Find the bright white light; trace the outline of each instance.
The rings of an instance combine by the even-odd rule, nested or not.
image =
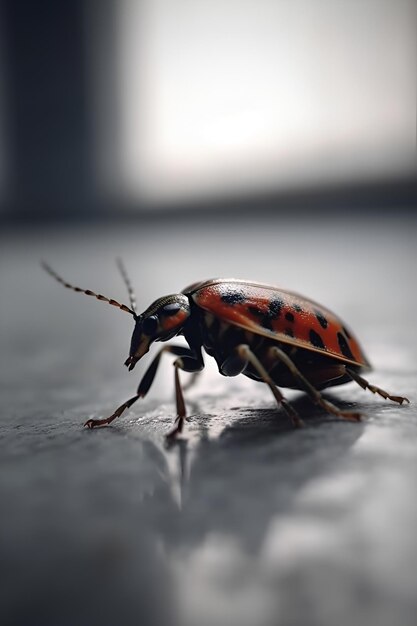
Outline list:
[[[416,15],[414,0],[293,0],[141,0],[122,0],[119,4],[119,64],[118,69],[121,109],[121,167],[123,183],[129,194],[158,201],[275,187],[294,184],[371,177],[413,169],[416,152]]]

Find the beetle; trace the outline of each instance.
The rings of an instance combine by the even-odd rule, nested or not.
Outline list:
[[[154,380],[162,355],[168,353],[174,355],[174,377],[177,415],[174,426],[167,438],[174,438],[183,431],[186,409],[178,370],[195,373],[204,369],[203,350],[216,360],[220,374],[227,376],[242,374],[269,387],[278,405],[282,407],[295,427],[303,426],[302,420],[279,389],[283,387],[305,391],[313,403],[329,413],[344,419],[358,421],[361,417],[359,412],[341,410],[322,395],[320,390],[353,381],[364,389],[400,404],[410,401],[406,398],[391,394],[368,382],[359,372],[370,370],[371,366],[353,332],[332,312],[318,303],[292,292],[269,285],[237,279],[216,278],[194,283],[179,293],[158,298],[141,314],[137,313],[134,293],[122,261],[117,262],[129,294],[131,307],[92,291],[73,286],[60,277],[50,266],[43,262],[43,268],[66,288],[92,296],[132,315],[135,323],[128,357],[125,364],[131,372],[139,360],[147,353],[154,342],[164,342],[182,334],[189,347],[168,344],[160,349],[145,372],[134,396],[123,403],[108,417],[101,419],[88,419],[85,426],[91,429],[111,423],[138,400],[146,396]]]

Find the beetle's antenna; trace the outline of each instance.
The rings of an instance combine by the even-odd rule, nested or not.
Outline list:
[[[72,284],[68,283],[53,270],[48,264],[41,260],[41,265],[45,271],[51,275],[56,280],[65,287],[74,291],[82,293],[89,296],[93,296],[99,300],[106,302],[111,305],[117,307],[123,311],[128,312],[136,318],[136,312],[124,304],[122,304],[113,299],[109,299],[101,294],[98,294],[90,290],[85,290],[79,287],[71,285]]]
[[[127,289],[132,310],[134,311],[135,315],[137,315],[136,302],[136,298],[133,287],[128,275],[124,264],[121,257],[116,258],[116,263],[125,284]]]

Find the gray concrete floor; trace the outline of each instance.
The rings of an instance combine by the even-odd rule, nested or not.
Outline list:
[[[0,267],[1,284],[0,555],[0,624],[5,625],[178,624],[182,626],[237,625],[412,625],[417,611],[417,427],[415,290],[417,220],[392,213],[391,217],[329,220],[235,219],[229,221],[149,222],[126,227],[55,229],[2,236]],[[343,423],[314,408],[301,393],[287,392],[308,425],[294,432],[275,408],[267,388],[244,378],[223,379],[207,357],[207,368],[186,396],[191,417],[182,440],[167,450],[163,440],[174,416],[172,367],[168,357],[149,396],[109,428],[91,432],[81,427],[86,418],[106,415],[133,393],[146,363],[129,374],[122,364],[128,353],[132,321],[125,313],[65,290],[39,269],[38,260],[44,257],[68,280],[126,302],[127,298],[112,260],[122,254],[135,283],[140,307],[145,308],[155,297],[180,290],[192,281],[223,274],[269,282],[306,294],[339,313],[356,331],[374,365],[371,381],[411,399],[411,405],[399,407],[349,384],[328,394],[339,406],[359,408],[366,415],[360,424]]]

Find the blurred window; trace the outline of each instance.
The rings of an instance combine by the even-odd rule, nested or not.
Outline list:
[[[416,143],[416,3],[412,0],[293,0],[120,0],[117,4],[116,64],[113,70],[116,76],[119,114],[117,143],[113,135],[107,146],[108,153],[117,154],[120,183],[130,197],[164,202],[172,200],[310,185],[377,179],[408,173],[415,167]]]

